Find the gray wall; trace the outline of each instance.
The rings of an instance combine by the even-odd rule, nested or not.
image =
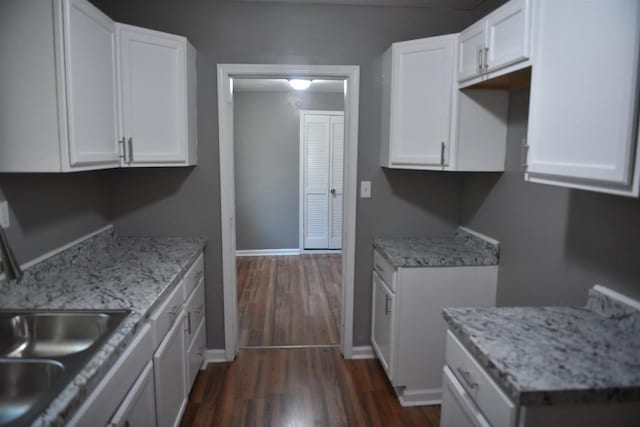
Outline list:
[[[18,261],[23,263],[109,224],[110,211],[109,207],[108,184],[105,180],[105,172],[84,172],[69,174],[0,174],[0,200],[7,200],[10,208],[10,226],[6,231],[7,237]]]
[[[510,101],[507,160],[507,167],[504,174],[469,174],[465,176],[463,186],[462,222],[472,228],[498,239],[501,243],[498,291],[498,305],[581,305],[585,303],[588,288],[597,283],[609,286],[631,296],[640,298],[640,267],[638,245],[640,238],[640,200],[524,182],[520,162],[520,143],[526,134],[528,110],[528,89],[511,92]]]
[[[234,133],[236,202],[237,246],[238,250],[298,248],[299,244],[299,146],[300,110],[343,110],[343,95],[335,93],[285,92],[236,92],[234,96]]]
[[[221,349],[224,345],[220,226],[220,209],[216,77],[216,63],[348,64],[361,66],[358,178],[372,181],[372,199],[358,199],[356,241],[354,342],[357,346],[370,342],[370,321],[372,242],[375,235],[440,235],[452,231],[459,219],[461,181],[459,176],[441,173],[385,171],[379,167],[381,76],[381,55],[392,42],[459,31],[476,20],[484,10],[475,13],[411,8],[383,8],[301,4],[198,1],[103,1],[95,0],[109,14],[118,21],[187,36],[197,49],[199,148],[199,165],[191,169],[145,169],[116,171],[112,174],[113,200],[115,220],[122,233],[138,235],[202,235],[209,240],[206,258],[208,347]]]

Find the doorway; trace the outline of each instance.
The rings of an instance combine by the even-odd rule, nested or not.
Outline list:
[[[218,64],[218,95],[220,150],[221,229],[222,234],[223,276],[225,327],[225,358],[232,361],[239,350],[238,340],[239,318],[237,286],[238,279],[236,267],[236,231],[234,155],[233,108],[234,97],[233,78],[289,78],[335,80],[344,80],[344,217],[340,274],[341,278],[340,337],[340,348],[345,358],[351,358],[353,350],[353,292],[355,249],[355,219],[357,164],[357,134],[358,112],[359,66],[317,66]]]
[[[341,294],[341,256],[335,251],[342,246],[343,157],[344,125],[344,81],[314,79],[303,89],[293,87],[287,79],[233,78],[235,196],[238,315],[238,342],[240,349],[247,349],[300,346],[339,346]],[[300,230],[306,246],[298,247]]]

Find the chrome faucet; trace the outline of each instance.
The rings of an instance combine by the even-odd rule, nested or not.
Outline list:
[[[4,272],[5,276],[8,281],[16,279],[14,280],[20,281],[23,276],[23,272],[14,255],[10,247],[2,226],[0,226],[0,259],[2,268],[2,272]]]

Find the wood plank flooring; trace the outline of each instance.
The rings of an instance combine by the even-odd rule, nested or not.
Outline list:
[[[181,426],[185,427],[236,426],[295,426],[332,427],[347,426],[382,427],[405,426],[438,427],[440,415],[440,406],[402,408],[399,403],[377,360],[344,360],[337,348],[305,348],[301,349],[285,349],[241,350],[234,363],[212,364],[198,374]]]
[[[238,306],[240,320],[239,329],[239,346],[331,345],[339,345],[339,325],[341,306],[341,254],[306,254],[293,256],[237,257]]]

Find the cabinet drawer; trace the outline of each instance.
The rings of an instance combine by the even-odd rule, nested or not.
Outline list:
[[[184,289],[183,291],[184,280],[178,284],[178,285],[171,293],[164,303],[150,316],[153,330],[154,348],[156,348],[164,338],[171,326],[177,318],[181,311],[184,300]]]
[[[514,425],[516,416],[516,408],[511,401],[452,333],[448,330],[446,348],[446,364],[454,374],[476,405],[493,427],[510,427]]]
[[[204,358],[206,334],[206,328],[204,320],[202,320],[196,330],[193,341],[187,351],[187,390],[190,390],[196,378],[198,371],[202,365]]]
[[[187,302],[186,304],[187,324],[187,346],[189,346],[196,333],[196,329],[204,317],[205,310],[204,309],[204,296],[205,298],[204,289],[204,278],[201,278],[199,283]]]
[[[188,299],[194,289],[198,284],[204,273],[204,267],[203,254],[201,254],[194,263],[189,270],[185,275],[183,280],[184,284],[184,296],[185,300]]]
[[[376,250],[374,250],[374,261],[373,266],[374,270],[382,279],[392,292],[396,292],[396,271],[394,267]]]

